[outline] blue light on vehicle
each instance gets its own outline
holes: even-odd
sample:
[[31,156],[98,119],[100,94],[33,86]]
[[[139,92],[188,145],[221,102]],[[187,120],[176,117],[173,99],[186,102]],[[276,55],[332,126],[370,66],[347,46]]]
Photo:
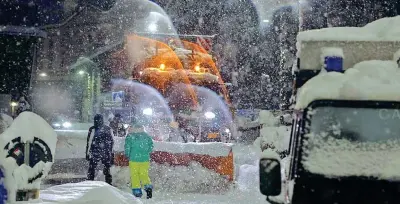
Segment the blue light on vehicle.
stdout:
[[326,56],[324,61],[325,65],[325,69],[329,72],[343,72],[343,59],[342,57],[334,56]]

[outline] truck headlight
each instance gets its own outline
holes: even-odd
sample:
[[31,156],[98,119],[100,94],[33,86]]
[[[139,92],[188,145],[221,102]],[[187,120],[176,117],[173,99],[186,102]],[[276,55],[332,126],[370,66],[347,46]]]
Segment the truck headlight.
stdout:
[[143,114],[149,116],[153,115],[153,110],[150,108],[146,108],[143,110]]
[[209,111],[205,113],[204,116],[208,119],[214,119],[216,115],[212,112]]
[[59,127],[62,125],[58,123],[54,123],[53,126],[58,128]]
[[69,122],[64,122],[63,125],[64,128],[68,128],[72,126],[73,125]]

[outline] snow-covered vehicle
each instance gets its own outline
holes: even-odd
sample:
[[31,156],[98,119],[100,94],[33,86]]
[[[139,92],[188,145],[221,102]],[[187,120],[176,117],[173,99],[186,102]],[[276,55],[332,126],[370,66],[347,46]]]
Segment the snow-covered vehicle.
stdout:
[[400,183],[400,175],[397,170],[400,138],[400,110],[399,83],[400,72],[399,65],[400,41],[397,28],[391,26],[400,22],[399,17],[381,19],[360,28],[348,27],[330,28],[301,32],[298,36],[298,61],[296,73],[294,122],[292,127],[290,143],[290,165],[282,173],[279,158],[267,154],[260,160],[260,189],[271,203],[399,203],[400,193],[398,187]]
[[[215,64],[211,55],[199,44],[206,41],[210,42],[213,36],[184,35],[175,35],[144,33],[134,33],[127,37],[125,50],[117,50],[119,58],[114,60],[117,63],[126,63],[126,66],[133,65],[132,77],[139,82],[149,85],[159,91],[167,101],[170,108],[174,115],[176,121],[181,129],[185,131],[187,136],[192,136],[195,140],[203,142],[222,141],[229,141],[232,133],[232,122],[221,121],[221,117],[232,117],[230,112],[220,113],[220,111],[213,109],[229,108],[230,104],[226,87]],[[126,62],[119,56],[124,55],[129,56],[133,47],[139,47],[147,52],[135,62],[130,61]],[[224,101],[216,107],[209,100],[210,97],[219,101]],[[212,97],[216,94],[218,97]]]

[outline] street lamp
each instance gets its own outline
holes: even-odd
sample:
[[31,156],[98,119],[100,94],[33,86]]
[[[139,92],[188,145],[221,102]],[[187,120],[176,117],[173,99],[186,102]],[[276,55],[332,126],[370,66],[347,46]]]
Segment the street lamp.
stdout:
[[13,118],[15,115],[15,107],[19,106],[18,105],[18,103],[13,101],[13,102],[10,103],[12,114]]
[[43,72],[39,74],[39,76],[44,77],[48,76],[47,75],[47,73]]

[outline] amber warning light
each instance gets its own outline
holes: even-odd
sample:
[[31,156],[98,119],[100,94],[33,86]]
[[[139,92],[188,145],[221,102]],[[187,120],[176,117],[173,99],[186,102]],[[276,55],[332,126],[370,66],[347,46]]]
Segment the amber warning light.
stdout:
[[165,70],[165,64],[161,64],[160,67],[161,70]]

